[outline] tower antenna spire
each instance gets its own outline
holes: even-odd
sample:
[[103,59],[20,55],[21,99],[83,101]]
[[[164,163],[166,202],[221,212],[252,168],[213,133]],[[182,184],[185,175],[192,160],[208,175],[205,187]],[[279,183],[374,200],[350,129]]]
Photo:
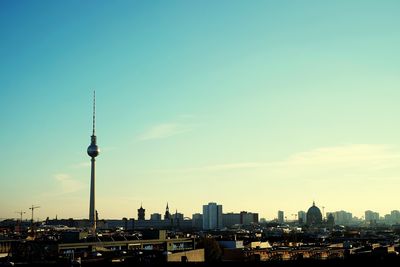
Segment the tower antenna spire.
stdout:
[[95,133],[95,110],[96,112],[95,107],[95,99],[96,101],[95,96],[95,89],[93,92],[93,130],[92,134],[94,137]]

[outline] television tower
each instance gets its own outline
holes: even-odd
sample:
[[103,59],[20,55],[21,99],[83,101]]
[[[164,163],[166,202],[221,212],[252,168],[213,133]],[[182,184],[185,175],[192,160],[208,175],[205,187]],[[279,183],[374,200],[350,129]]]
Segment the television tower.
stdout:
[[93,129],[91,139],[91,143],[88,148],[87,151],[88,154],[91,158],[91,175],[90,196],[89,218],[90,226],[91,224],[93,234],[95,234],[96,230],[96,219],[95,198],[95,157],[97,157],[98,156],[100,151],[97,145],[95,131],[95,92],[94,90],[93,103]]

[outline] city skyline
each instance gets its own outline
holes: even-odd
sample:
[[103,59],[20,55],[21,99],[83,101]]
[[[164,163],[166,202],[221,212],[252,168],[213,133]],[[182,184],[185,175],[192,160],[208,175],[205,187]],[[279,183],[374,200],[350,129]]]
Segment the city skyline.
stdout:
[[[305,214],[301,216],[305,216],[307,210],[314,205],[320,209],[324,220],[329,214],[342,213],[348,214],[350,220],[363,221],[369,221],[367,213],[373,214],[375,220],[382,220],[384,221],[389,219],[385,217],[395,214],[400,213],[400,210],[392,210],[385,214],[378,211],[366,210],[360,215],[354,215],[352,212],[345,209],[335,210],[325,210],[325,206],[317,206],[314,201],[311,206],[293,213],[287,212],[288,211],[277,210],[275,216],[269,217],[260,217],[260,220],[275,221],[282,223],[288,221],[288,222],[297,221],[301,213]],[[152,215],[160,215],[160,221],[164,211],[162,209],[152,210],[145,212],[148,209],[143,209],[143,203],[141,203],[139,209],[135,210],[137,211],[141,210],[142,217],[146,220],[151,220]],[[14,217],[2,218],[0,216],[0,219],[14,219],[26,221],[31,221],[31,215],[23,209],[20,211],[16,211]],[[182,213],[179,209],[175,207],[174,211],[169,215],[172,219],[176,213],[178,214],[185,215],[184,218],[191,218],[192,215],[203,214],[201,209],[197,210],[191,214]],[[242,212],[249,213],[247,212],[259,214],[257,210],[246,209],[244,210],[233,210],[223,211],[222,214],[238,214]],[[103,217],[98,219],[105,220],[109,219],[116,220],[120,220],[123,218],[136,219],[140,219],[138,214],[134,212],[128,216],[124,216],[120,218],[115,218],[111,217],[107,218]],[[57,213],[54,217],[46,216],[45,217],[52,220],[55,219],[70,219],[67,217],[60,217]],[[34,216],[34,220],[43,220],[45,219]],[[84,217],[76,217],[75,219],[88,219]],[[214,204],[216,203],[210,202],[207,204]],[[167,202],[167,209],[169,212],[168,204]],[[204,213],[204,205],[202,205],[203,211]],[[41,208],[39,205],[35,208]],[[32,209],[30,206],[27,210]],[[278,213],[282,213],[281,217]],[[36,207],[33,204],[32,207]]]
[[75,1],[60,3],[47,2],[19,4],[11,2],[0,3],[1,54],[0,75],[0,121],[2,128],[0,143],[0,218],[17,218],[16,212],[40,204],[37,217],[87,218],[90,182],[90,164],[85,151],[91,125],[91,94],[95,88],[97,108],[96,133],[101,136],[102,154],[96,167],[96,208],[101,218],[121,218],[133,215],[142,202],[148,214],[161,211],[167,201],[172,209],[190,215],[201,211],[202,205],[211,202],[221,203],[226,211],[255,211],[263,218],[274,219],[279,209],[290,215],[308,209],[314,201],[327,212],[345,210],[360,218],[367,209],[384,214],[399,209],[400,168],[399,107],[396,100],[400,97],[399,32],[400,20],[396,12],[400,6],[397,1],[342,2],[322,3],[315,1],[298,3],[257,1],[252,6],[236,1],[189,3],[179,1],[147,3],[131,1],[90,3]]

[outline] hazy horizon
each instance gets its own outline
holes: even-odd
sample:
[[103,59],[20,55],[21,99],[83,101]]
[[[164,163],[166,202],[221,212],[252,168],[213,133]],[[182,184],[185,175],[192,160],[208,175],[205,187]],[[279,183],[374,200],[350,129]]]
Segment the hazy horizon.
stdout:
[[96,90],[97,115],[96,132],[101,153],[96,159],[96,205],[100,218],[135,217],[142,202],[147,216],[153,212],[164,213],[167,201],[173,214],[176,209],[187,216],[201,212],[202,205],[212,201],[223,205],[224,212],[252,211],[269,220],[277,217],[277,210],[283,210],[289,220],[300,210],[307,211],[314,201],[324,212],[346,210],[361,218],[366,210],[374,210],[383,215],[400,209],[400,130],[398,119],[400,112],[400,32],[399,1],[221,1],[4,1],[0,2],[0,126],[0,218],[19,218],[15,211],[26,210],[25,217],[30,218],[29,208],[32,204],[42,206],[35,213],[35,218],[87,218],[89,207],[90,159],[86,153],[91,133],[92,93]]

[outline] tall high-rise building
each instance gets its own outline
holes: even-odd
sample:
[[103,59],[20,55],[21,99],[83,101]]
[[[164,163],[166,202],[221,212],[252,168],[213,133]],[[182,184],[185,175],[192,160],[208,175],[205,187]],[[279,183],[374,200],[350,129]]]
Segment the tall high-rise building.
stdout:
[[365,211],[365,221],[370,222],[375,222],[379,221],[379,214],[380,213],[376,212],[370,210],[366,210],[368,211]]
[[284,211],[279,210],[278,213],[278,222],[280,223],[284,223]]
[[398,224],[400,221],[400,212],[397,210],[393,210],[392,212],[391,210],[390,219],[391,223],[396,224]]
[[222,229],[223,225],[222,224],[222,205],[218,205],[215,203],[211,202],[206,205],[203,205],[203,229],[205,230],[209,230]]
[[138,211],[138,220],[145,220],[145,209],[142,207],[142,203],[140,207],[137,211]]
[[91,158],[91,174],[90,195],[89,216],[89,222],[90,222],[93,233],[97,232],[96,231],[96,219],[95,198],[95,157],[97,157],[98,156],[100,151],[97,145],[97,139],[95,133],[95,93],[94,91],[93,106],[93,126],[92,130],[91,143],[88,148],[87,151],[88,154]]
[[344,225],[349,225],[351,224],[353,220],[353,216],[352,213],[341,210],[342,211],[337,211],[330,213],[333,215],[335,224]]

